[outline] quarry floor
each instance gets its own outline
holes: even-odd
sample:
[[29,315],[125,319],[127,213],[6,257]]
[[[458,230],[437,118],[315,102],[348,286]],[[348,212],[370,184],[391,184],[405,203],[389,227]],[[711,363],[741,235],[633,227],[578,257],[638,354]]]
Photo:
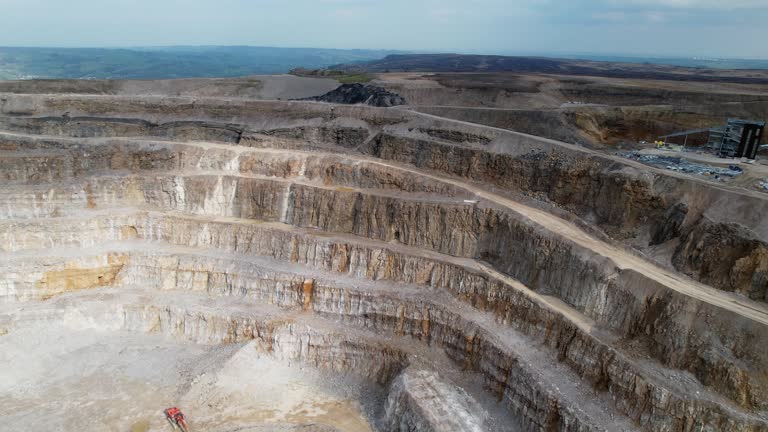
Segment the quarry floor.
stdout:
[[0,415],[3,419],[3,430],[51,431],[58,430],[170,431],[162,410],[171,406],[182,406],[192,430],[202,431],[265,430],[332,430],[354,432],[371,432],[370,421],[359,401],[375,402],[382,393],[353,375],[329,377],[305,366],[278,361],[260,354],[246,343],[223,346],[207,346],[167,338],[107,328],[72,314],[62,318],[62,322],[43,321],[20,328],[0,340],[0,361],[7,366],[0,375]]
[[[389,389],[366,378],[363,372],[353,369],[330,372],[309,362],[267,354],[256,341],[221,344],[207,344],[177,336],[124,329],[121,305],[133,303],[138,305],[163,304],[178,308],[194,308],[207,303],[206,308],[218,312],[237,309],[267,316],[271,314],[295,321],[307,329],[336,328],[335,323],[301,310],[288,311],[257,304],[243,307],[242,302],[171,292],[158,294],[157,288],[123,287],[66,293],[44,302],[29,302],[23,307],[0,307],[0,365],[0,417],[3,421],[1,430],[50,431],[110,431],[157,432],[170,430],[162,409],[172,406],[181,406],[192,431],[243,431],[367,432],[389,428],[379,423]],[[516,422],[494,399],[487,396],[477,378],[458,369],[442,351],[426,349],[413,341],[401,340],[393,344],[412,353],[411,368],[439,369],[441,376],[461,385],[484,404],[482,415],[492,430],[518,432]],[[450,417],[460,412],[441,412],[446,418],[430,419],[437,424],[448,421],[445,430],[482,430],[451,427]],[[374,334],[361,331],[358,336],[376,338]],[[343,329],[352,338],[356,330]]]

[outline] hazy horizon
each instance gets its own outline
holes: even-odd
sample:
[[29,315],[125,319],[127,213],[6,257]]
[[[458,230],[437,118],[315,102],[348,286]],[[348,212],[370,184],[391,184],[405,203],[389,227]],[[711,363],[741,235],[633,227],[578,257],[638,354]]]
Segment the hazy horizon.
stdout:
[[728,59],[749,60],[768,60],[768,56],[717,56],[713,55],[707,56],[682,53],[676,54],[635,53],[619,52],[555,51],[499,51],[477,50],[412,50],[377,48],[345,48],[318,46],[289,46],[267,45],[246,45],[242,44],[222,45],[201,44],[197,45],[132,45],[98,46],[38,45],[0,45],[0,48],[55,49],[101,49],[148,50],[178,48],[235,47],[254,48],[301,49],[333,50],[344,51],[372,51],[391,52],[395,54],[456,54],[479,55],[514,56],[530,56],[576,58],[586,55],[586,59],[593,57],[678,59],[724,60]]
[[249,46],[297,48],[399,50],[423,52],[446,52],[512,55],[596,55],[661,57],[768,58],[768,46],[757,42],[768,40],[768,0],[737,0],[726,3],[714,0],[585,0],[577,2],[561,0],[421,0],[294,0],[289,2],[274,0],[217,0],[115,1],[73,0],[65,2],[46,0],[0,0],[3,13],[0,22],[0,44],[9,47],[64,47],[125,48],[179,46]]

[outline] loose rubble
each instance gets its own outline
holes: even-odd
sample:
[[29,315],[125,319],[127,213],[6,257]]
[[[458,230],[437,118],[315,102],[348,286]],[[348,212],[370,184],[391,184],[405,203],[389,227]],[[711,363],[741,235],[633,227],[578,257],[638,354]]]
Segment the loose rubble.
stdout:
[[381,87],[372,85],[356,84],[345,84],[321,96],[307,98],[302,100],[320,101],[324,102],[346,104],[362,104],[379,107],[389,107],[407,104],[406,100],[402,97]]
[[743,170],[736,165],[730,165],[726,168],[692,162],[683,157],[646,154],[632,151],[621,154],[624,157],[641,162],[649,165],[663,168],[668,170],[690,174],[710,177],[711,179],[723,181],[743,174]]

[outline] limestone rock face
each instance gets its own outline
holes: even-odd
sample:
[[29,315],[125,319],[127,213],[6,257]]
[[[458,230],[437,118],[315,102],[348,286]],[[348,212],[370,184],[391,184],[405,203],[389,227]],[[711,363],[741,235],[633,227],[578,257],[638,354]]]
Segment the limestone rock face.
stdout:
[[721,224],[704,222],[697,225],[686,232],[673,257],[676,267],[686,272],[691,272],[698,279],[726,290],[743,294],[755,300],[768,301],[768,246],[743,226],[732,224]]
[[[541,199],[597,225],[612,238],[645,242],[650,245],[681,239],[682,232],[689,232],[708,219],[717,223],[735,223],[743,226],[742,230],[731,230],[730,235],[738,237],[737,242],[757,241],[762,249],[766,247],[767,228],[758,215],[766,210],[766,200],[755,196],[743,196],[717,188],[696,185],[696,181],[670,177],[616,161],[608,161],[603,155],[589,154],[576,155],[572,149],[550,148],[544,143],[538,148],[518,144],[508,151],[487,151],[481,147],[465,145],[459,147],[434,141],[383,133],[368,142],[362,150],[378,158],[411,164],[425,169],[434,170],[480,182],[489,183],[497,187]],[[676,268],[698,278],[707,274],[700,261],[691,261],[684,270],[681,260],[673,259]],[[732,290],[731,283],[719,278],[709,278],[704,281],[724,290]]]
[[[181,361],[160,388],[199,409],[190,420],[211,429],[290,430],[289,424],[327,430],[438,431],[768,431],[768,308],[766,304],[767,228],[750,210],[768,209],[765,199],[649,170],[633,163],[551,141],[429,117],[403,110],[300,102],[272,102],[210,98],[6,94],[0,112],[0,353],[55,348],[55,344],[26,344],[41,328],[73,333],[72,344],[85,334],[154,345],[170,340],[187,350],[210,349],[195,359],[159,353]],[[305,385],[343,401],[280,414],[280,404],[261,409],[247,402],[246,364],[235,372],[223,366],[234,351],[255,355],[322,374]],[[55,384],[43,379],[23,381],[0,379],[1,405],[19,407],[11,425],[24,429],[35,406],[56,407],[44,398],[24,399],[18,389],[30,381],[38,394],[55,394]],[[116,366],[110,381],[121,394],[134,395],[136,370]],[[224,384],[231,386],[232,413],[200,402]],[[672,250],[668,265],[641,256],[648,246]],[[28,365],[0,355],[0,370],[24,371]],[[131,410],[135,422],[148,421],[156,410],[142,405]],[[81,379],[83,407],[99,380]],[[120,402],[110,399],[98,407],[113,413]],[[115,417],[116,430],[131,426]],[[66,344],[67,356],[82,352]],[[153,371],[156,361],[138,365]],[[39,353],[42,359],[64,354]]]
[[[436,374],[422,371],[416,372],[405,370],[392,384],[386,408],[386,414],[389,425],[389,430],[416,431],[480,431],[484,430],[482,425],[484,413],[482,407],[459,389],[450,388],[450,384],[443,383]],[[452,403],[448,406],[443,406],[447,399]]]

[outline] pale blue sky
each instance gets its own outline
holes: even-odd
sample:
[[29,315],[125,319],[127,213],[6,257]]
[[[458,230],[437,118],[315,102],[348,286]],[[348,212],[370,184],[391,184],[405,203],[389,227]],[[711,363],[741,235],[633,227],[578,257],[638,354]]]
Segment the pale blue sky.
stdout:
[[101,47],[165,45],[251,45],[293,47],[368,48],[503,53],[572,53],[660,55],[768,57],[768,0],[182,0],[0,0],[0,46],[97,46]]

